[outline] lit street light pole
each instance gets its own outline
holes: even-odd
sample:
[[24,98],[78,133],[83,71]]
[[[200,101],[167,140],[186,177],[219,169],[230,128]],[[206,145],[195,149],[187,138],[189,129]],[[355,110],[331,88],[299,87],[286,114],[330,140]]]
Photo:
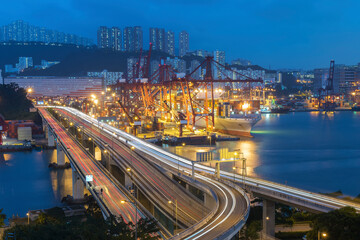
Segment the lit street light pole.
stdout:
[[[232,168],[234,172],[234,182],[236,182],[236,180],[235,176],[236,170],[237,169],[234,165],[233,168]],[[234,161],[234,163],[235,163],[235,162]]]
[[133,204],[131,205],[135,206],[135,240],[137,240],[137,216],[138,214],[137,201],[131,202],[133,201],[121,200],[121,204],[128,203]]
[[92,150],[94,153],[94,157],[95,155],[94,142],[94,140],[90,137],[87,139],[90,141],[92,141]]
[[[320,231],[318,231],[318,240],[323,240],[327,237],[327,233],[320,233]],[[322,237],[324,238],[321,238]]]
[[[137,208],[137,202],[135,198],[136,198],[135,195],[135,188],[134,190],[134,194],[132,195],[134,199],[135,204],[134,203],[130,201],[129,203],[133,204],[134,205],[135,205],[135,210],[136,210],[135,215],[135,240],[137,240],[137,217],[138,213]],[[133,185],[133,174],[132,176],[133,172],[132,169],[128,167],[126,170],[126,171],[130,173],[130,177],[132,185]],[[121,203],[124,203],[129,201],[123,200],[122,199]]]
[[[176,230],[177,232],[177,228],[178,222],[177,213],[178,209],[177,200],[175,199],[175,222],[176,220],[174,235]],[[170,204],[174,204],[170,199],[168,202]]]

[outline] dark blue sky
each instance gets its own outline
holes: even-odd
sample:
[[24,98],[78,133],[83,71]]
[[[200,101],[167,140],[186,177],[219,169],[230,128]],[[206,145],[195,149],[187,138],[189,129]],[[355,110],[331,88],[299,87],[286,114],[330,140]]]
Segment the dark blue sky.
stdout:
[[316,67],[327,67],[331,58],[335,59],[336,63],[355,64],[360,61],[360,17],[359,13],[360,1],[355,0],[186,0],[33,0],[18,0],[5,2],[0,9],[0,25],[7,24],[14,20],[22,19],[36,25],[71,33],[77,34],[96,39],[96,29],[101,25],[125,27],[123,26],[141,25],[144,29],[144,40],[148,42],[148,27],[160,27],[173,30],[177,34],[182,30],[187,30],[190,35],[190,48],[212,50],[218,49],[226,51],[227,62],[237,57],[249,59],[260,66],[275,68],[299,68],[308,69]]

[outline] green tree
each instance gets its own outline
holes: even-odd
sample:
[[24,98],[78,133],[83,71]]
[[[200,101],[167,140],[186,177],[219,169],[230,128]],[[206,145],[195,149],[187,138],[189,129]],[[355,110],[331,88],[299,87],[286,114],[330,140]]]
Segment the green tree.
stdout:
[[339,209],[326,213],[315,215],[312,221],[312,228],[314,229],[307,234],[307,239],[313,240],[317,239],[318,232],[326,232],[327,236],[326,240],[337,240],[341,239],[352,240],[360,240],[360,214],[357,214],[355,209],[350,207],[345,207],[340,209]]
[[27,99],[27,93],[25,89],[18,86],[18,84],[13,83],[9,83],[11,84],[0,85],[0,113],[2,113],[6,119],[13,119],[20,115],[24,113],[28,113],[29,112],[29,108],[32,106],[31,101]]
[[2,213],[3,209],[1,207],[0,212],[0,227],[4,226],[5,223],[6,215]]
[[[102,216],[98,214],[98,207],[91,203],[89,205],[91,208],[85,216],[65,218],[58,208],[54,208],[45,213],[40,215],[38,219],[29,225],[17,225],[5,231],[12,233],[16,232],[16,238],[19,240],[26,240],[30,239],[45,240],[49,239],[56,240],[70,240],[74,239],[85,240],[132,240],[135,236],[135,227],[133,223],[125,223],[122,217],[117,217],[111,216],[105,221]],[[147,240],[160,239],[155,233],[159,231],[158,230],[155,220],[141,219],[138,223],[138,238]],[[92,210],[96,210],[93,213]]]
[[261,221],[253,221],[248,224],[247,224],[241,229],[240,234],[240,239],[243,240],[258,240],[260,237],[260,233],[258,233],[262,230]]

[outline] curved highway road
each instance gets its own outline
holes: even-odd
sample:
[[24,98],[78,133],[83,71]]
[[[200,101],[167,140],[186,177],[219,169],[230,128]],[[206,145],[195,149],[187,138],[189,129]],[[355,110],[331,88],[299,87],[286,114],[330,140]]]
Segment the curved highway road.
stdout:
[[[205,176],[197,175],[196,177],[209,186],[216,192],[219,202],[219,207],[213,216],[199,229],[192,231],[183,231],[189,234],[183,236],[181,234],[173,239],[181,238],[182,239],[228,239],[235,234],[246,221],[249,211],[249,202],[246,196],[241,192],[223,183],[221,183]],[[162,156],[155,155],[144,151],[145,146],[136,145],[134,139],[139,140],[139,139],[123,132],[106,124],[100,123],[94,119],[72,108],[61,107],[57,109],[66,110],[61,112],[65,114],[73,120],[82,124],[88,129],[100,128],[102,132],[107,132],[107,134],[114,137],[116,141],[112,142],[108,137],[107,141],[109,146],[111,145],[115,151],[121,151],[121,154],[124,154],[124,143],[128,146],[134,146],[138,151],[143,151],[160,161],[167,163],[170,167],[175,168],[174,160],[169,162],[164,160]],[[128,160],[132,156],[126,156]],[[152,160],[142,161],[144,163]],[[104,133],[102,133],[102,137],[104,138]],[[91,131],[93,133],[99,131]]]

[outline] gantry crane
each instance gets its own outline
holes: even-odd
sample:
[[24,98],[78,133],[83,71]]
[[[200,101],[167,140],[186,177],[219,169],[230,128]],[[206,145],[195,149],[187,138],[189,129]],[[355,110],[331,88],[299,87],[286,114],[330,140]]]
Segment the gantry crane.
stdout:
[[[148,74],[150,62],[151,46],[150,47],[149,54],[143,70],[142,80],[130,79],[126,82],[122,83],[118,83],[115,87],[120,89],[120,95],[122,106],[128,113],[136,111],[140,115],[148,117],[157,117],[174,121],[182,120],[182,125],[187,119],[186,124],[191,131],[194,127],[197,120],[205,119],[207,130],[213,130],[215,125],[215,111],[214,84],[249,83],[249,91],[251,91],[251,84],[264,82],[262,79],[254,79],[244,75],[214,60],[213,57],[206,57],[204,61],[189,74],[181,78],[171,66],[162,61],[157,70],[150,77]],[[205,74],[203,79],[197,79],[191,76],[202,67],[205,69]],[[176,103],[181,105],[181,119],[174,114],[173,107]],[[213,65],[224,77],[224,79],[214,79],[213,74]],[[205,96],[203,100],[197,99],[198,89],[205,90]],[[238,79],[233,79],[227,76],[226,72],[235,73]]]
[[334,79],[335,61],[333,60],[331,60],[329,69],[328,78],[326,79],[325,86],[318,89],[318,96],[319,108],[321,108],[321,102],[324,96],[324,98],[325,104],[324,102],[323,109],[326,111],[330,111],[334,109],[335,107],[333,102],[332,101],[332,97],[334,93]]

